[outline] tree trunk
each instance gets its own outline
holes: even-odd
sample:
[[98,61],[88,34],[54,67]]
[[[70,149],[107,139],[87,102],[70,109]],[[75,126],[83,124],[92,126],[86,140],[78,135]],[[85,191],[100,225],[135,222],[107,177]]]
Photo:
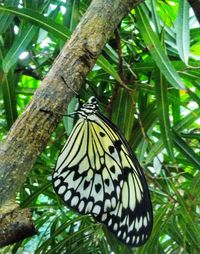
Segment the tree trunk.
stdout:
[[[4,245],[7,243],[13,242],[13,238],[7,230],[9,228],[8,223],[4,223],[4,219],[16,208],[15,200],[16,194],[19,191],[25,180],[38,155],[42,152],[52,132],[61,118],[57,114],[51,115],[40,111],[41,108],[47,108],[54,112],[63,112],[72,97],[72,91],[69,87],[78,90],[96,61],[108,39],[122,19],[134,6],[138,1],[128,0],[94,0],[81,20],[73,34],[54,63],[53,66],[39,88],[35,93],[31,102],[22,115],[16,121],[9,132],[5,141],[1,144],[0,151],[0,214],[1,212],[0,223],[1,227],[0,234],[0,245]],[[30,218],[25,211],[23,221],[28,226],[32,225]],[[61,76],[63,76],[68,86],[62,81]],[[5,241],[6,235],[12,240]],[[32,227],[32,234],[35,233],[34,227]],[[23,236],[22,238],[30,235],[29,229],[28,234]],[[10,219],[10,224],[12,227],[12,219]],[[19,221],[23,220],[19,215]],[[17,227],[14,233],[18,233]],[[19,213],[22,214],[22,209]]]

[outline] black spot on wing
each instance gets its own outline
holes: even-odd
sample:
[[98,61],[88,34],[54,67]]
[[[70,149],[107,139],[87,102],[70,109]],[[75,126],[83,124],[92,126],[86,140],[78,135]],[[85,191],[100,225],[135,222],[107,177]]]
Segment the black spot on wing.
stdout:
[[110,180],[109,179],[105,179],[105,181],[104,181],[107,186],[109,186],[110,182]]
[[130,172],[131,174],[131,168],[127,167],[124,167],[123,171],[123,175],[124,179],[127,179],[129,175]]
[[113,142],[114,144],[114,146],[117,150],[118,151],[120,152],[121,151],[121,147],[122,143],[121,140],[117,140]]
[[105,133],[101,132],[99,132],[100,136],[103,137],[105,136]]
[[78,165],[77,167],[73,167],[74,173],[73,181],[75,181],[81,177],[82,175],[78,173]]
[[116,171],[115,170],[115,166],[114,165],[110,167],[110,170],[114,175]]
[[114,147],[115,146],[109,146],[108,148],[110,153],[113,154],[115,150]]
[[85,191],[87,189],[90,183],[90,182],[85,180],[83,188]]
[[99,183],[95,185],[95,188],[97,194],[101,189],[101,183],[100,185]]

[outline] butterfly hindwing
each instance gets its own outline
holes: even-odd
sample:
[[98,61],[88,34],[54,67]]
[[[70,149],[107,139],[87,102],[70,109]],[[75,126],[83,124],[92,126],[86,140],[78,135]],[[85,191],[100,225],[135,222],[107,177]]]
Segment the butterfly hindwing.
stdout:
[[111,232],[122,242],[128,245],[133,246],[138,246],[144,244],[149,237],[151,232],[153,220],[152,210],[150,198],[148,189],[144,175],[141,167],[136,158],[133,154],[127,142],[122,135],[116,126],[108,119],[100,113],[97,113],[104,125],[111,129],[116,135],[115,139],[117,143],[117,149],[123,175],[123,186],[122,184],[120,199],[118,200],[116,208],[112,211],[108,213],[101,214],[100,216],[95,216],[95,219],[102,223],[104,223]]

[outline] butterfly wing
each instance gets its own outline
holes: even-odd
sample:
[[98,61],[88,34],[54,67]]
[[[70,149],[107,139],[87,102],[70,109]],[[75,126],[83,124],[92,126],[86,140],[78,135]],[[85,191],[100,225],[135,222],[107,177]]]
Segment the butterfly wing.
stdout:
[[112,233],[122,242],[130,246],[139,246],[145,243],[149,237],[152,229],[153,221],[153,216],[151,202],[149,193],[145,178],[141,167],[136,158],[132,152],[127,142],[120,132],[118,128],[108,119],[100,113],[98,113],[99,118],[101,119],[100,123],[111,129],[115,134],[115,147],[119,156],[120,160],[123,177],[123,183],[120,198],[117,203],[116,207],[113,211],[95,216],[95,219],[105,224]]
[[62,150],[58,158],[55,170],[53,174],[53,184],[55,191],[64,201],[67,205],[82,214],[90,214],[99,215],[106,212],[114,210],[120,197],[121,190],[123,182],[122,179],[123,177],[121,169],[120,159],[117,153],[112,151],[112,147],[114,147],[113,141],[116,137],[114,132],[105,132],[105,129],[95,121],[88,120],[80,118],[77,122],[74,128]]
[[132,152],[127,142],[122,135],[117,127],[98,111],[85,118],[80,118],[76,124],[61,152],[58,158],[55,171],[53,175],[53,183],[55,191],[60,195],[67,205],[82,214],[92,214],[97,221],[104,223],[113,234],[122,242],[130,246],[138,246],[143,244],[148,238],[151,232],[153,220],[151,203],[148,189],[144,175],[140,166],[136,158]]

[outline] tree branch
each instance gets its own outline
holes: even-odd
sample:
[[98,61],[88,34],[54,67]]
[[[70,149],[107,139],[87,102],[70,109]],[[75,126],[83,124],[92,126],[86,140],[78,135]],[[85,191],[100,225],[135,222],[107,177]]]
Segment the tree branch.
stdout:
[[[61,80],[62,75],[65,79],[67,85],[73,87],[74,90],[78,90],[85,79],[88,73],[95,63],[103,48],[110,36],[124,16],[133,8],[134,0],[94,0],[83,17],[72,36],[55,61],[53,66],[39,88],[35,93],[31,102],[22,115],[17,119],[0,148],[0,213],[3,215],[13,211],[16,207],[15,203],[16,191],[18,193],[25,180],[38,155],[42,152],[52,132],[60,120],[60,116],[56,114],[51,115],[40,112],[40,108],[47,108],[54,112],[63,112],[72,97],[72,92]],[[30,217],[24,214],[23,220],[30,222]],[[6,217],[1,215],[0,224],[1,220]],[[11,239],[6,242],[13,242]],[[136,0],[135,4],[140,2]],[[10,224],[14,223],[10,220]]]
[[10,244],[11,244],[33,235],[37,232],[31,219],[32,215],[30,209],[25,208],[27,209],[21,209],[13,210],[13,211],[6,214],[0,215],[0,247]]

